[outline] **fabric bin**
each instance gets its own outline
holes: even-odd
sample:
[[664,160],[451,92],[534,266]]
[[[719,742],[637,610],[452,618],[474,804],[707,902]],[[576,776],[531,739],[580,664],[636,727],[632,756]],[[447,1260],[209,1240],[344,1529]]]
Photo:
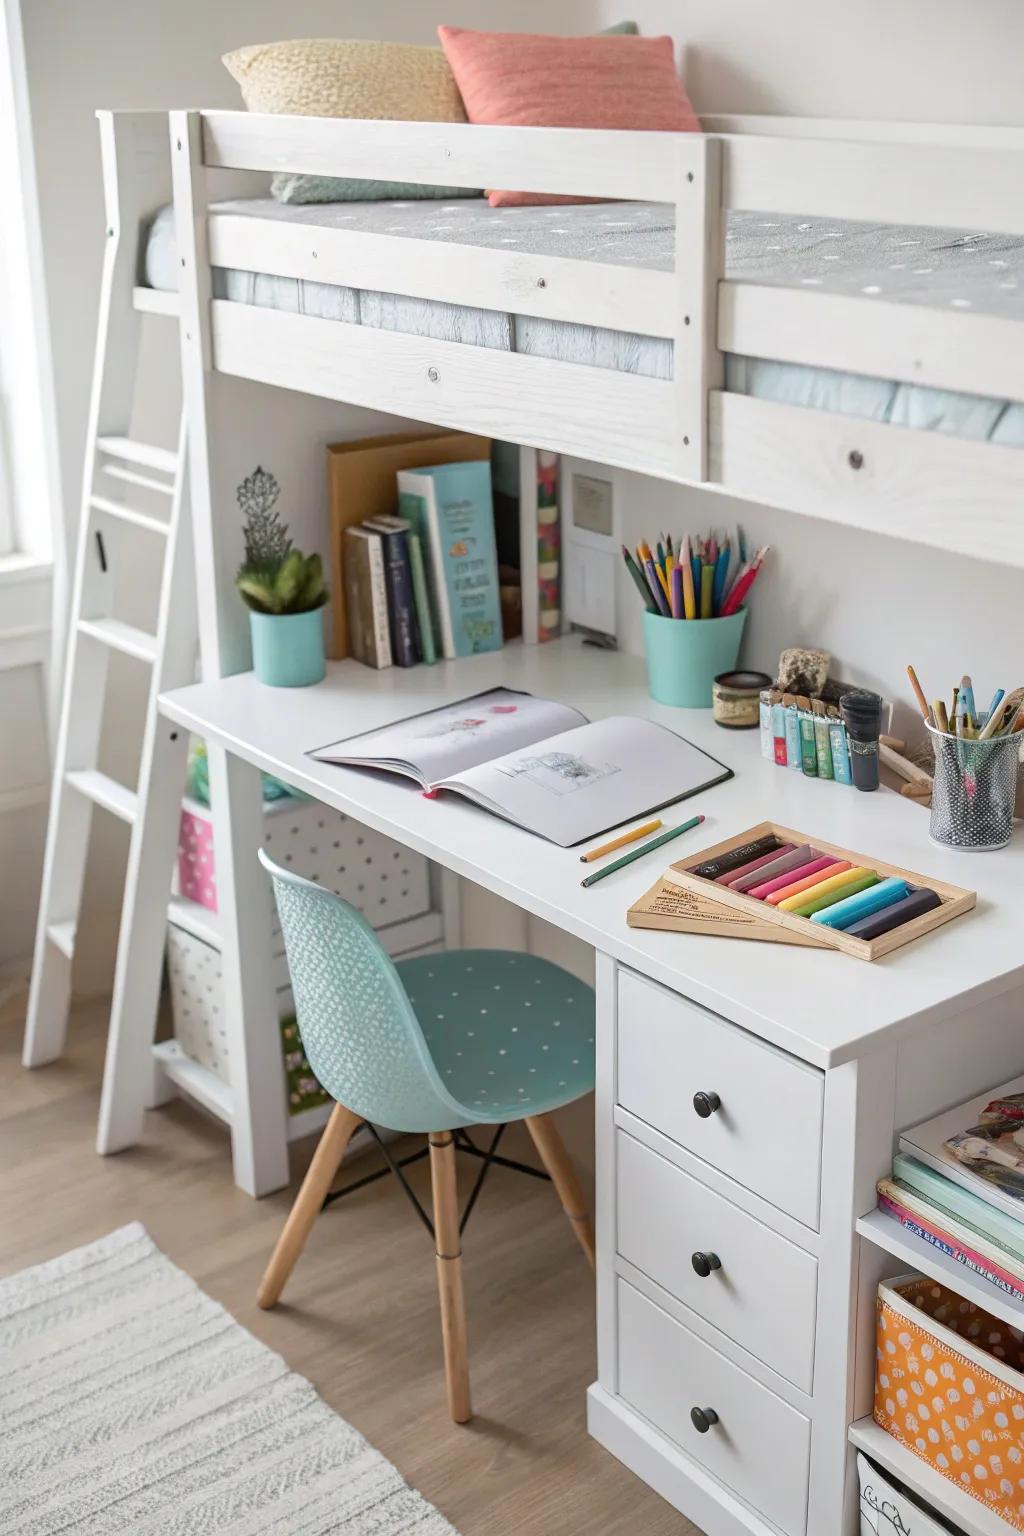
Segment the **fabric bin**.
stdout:
[[919,1500],[893,1481],[859,1451],[857,1457],[859,1486],[860,1536],[946,1536],[955,1529],[939,1517],[925,1510]]
[[878,1286],[874,1420],[901,1444],[966,1493],[999,1515],[1015,1531],[1024,1532],[1024,1345],[1014,1329],[950,1289],[925,1277],[906,1276]]
[[[269,855],[286,868],[322,884],[353,903],[377,929],[426,912],[430,906],[428,859],[316,801],[285,798],[264,805],[264,843]],[[195,800],[184,801],[179,832],[178,893],[209,910],[217,912],[216,877],[211,809]]]
[[[223,1017],[223,977],[220,951],[175,924],[168,924],[167,959],[175,1039],[185,1054],[214,1073],[224,1084],[230,1082],[228,1056]],[[298,1033],[283,954],[275,957],[275,976],[281,1032],[282,1062],[287,1084],[289,1113],[296,1114],[327,1102],[328,1098],[315,1078],[304,1055]]]

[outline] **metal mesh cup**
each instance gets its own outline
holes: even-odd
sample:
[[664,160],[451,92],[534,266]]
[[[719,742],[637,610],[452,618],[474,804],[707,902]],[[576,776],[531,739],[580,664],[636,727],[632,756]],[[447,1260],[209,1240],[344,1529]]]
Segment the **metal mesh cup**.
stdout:
[[929,833],[933,841],[945,846],[983,851],[1004,848],[1011,840],[1017,781],[1022,743],[1020,735],[981,741],[960,739],[927,726],[936,753]]

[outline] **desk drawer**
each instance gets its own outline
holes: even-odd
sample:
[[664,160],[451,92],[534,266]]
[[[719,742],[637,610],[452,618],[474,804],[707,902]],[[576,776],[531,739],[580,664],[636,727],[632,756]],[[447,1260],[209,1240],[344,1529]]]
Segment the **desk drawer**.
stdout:
[[[617,1134],[617,1247],[621,1256],[738,1344],[806,1392],[812,1389],[817,1260],[622,1131]],[[698,1273],[692,1262],[694,1254],[717,1257],[722,1267]]]
[[[618,1282],[619,1395],[705,1469],[789,1536],[801,1536],[805,1529],[810,1425],[806,1418],[702,1342],[621,1278]],[[719,1420],[704,1433],[698,1432],[690,1417],[693,1408],[714,1410]]]
[[618,988],[618,1100],[623,1107],[766,1200],[816,1230],[818,1217],[824,1075],[690,1002],[626,970],[620,970]]

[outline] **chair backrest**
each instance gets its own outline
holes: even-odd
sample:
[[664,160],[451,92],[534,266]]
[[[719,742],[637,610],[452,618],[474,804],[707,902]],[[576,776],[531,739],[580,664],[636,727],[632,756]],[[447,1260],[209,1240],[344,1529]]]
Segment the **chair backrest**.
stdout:
[[285,943],[300,1035],[307,1058],[321,1085],[339,1102],[371,1122],[394,1130],[423,1132],[461,1125],[465,1113],[445,1090],[400,977],[371,926],[356,909],[337,895],[276,865],[261,848],[259,858],[272,877]]

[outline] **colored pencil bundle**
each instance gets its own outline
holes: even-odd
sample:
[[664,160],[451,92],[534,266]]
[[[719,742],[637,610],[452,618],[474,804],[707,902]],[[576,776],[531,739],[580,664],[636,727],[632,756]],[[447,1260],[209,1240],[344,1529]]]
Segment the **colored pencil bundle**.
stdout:
[[689,620],[728,617],[740,611],[769,551],[768,545],[758,549],[749,559],[742,530],[737,530],[736,540],[726,533],[720,537],[712,530],[706,537],[685,535],[675,546],[670,534],[661,536],[653,546],[641,539],[634,553],[623,544],[623,558],[647,611],[667,617]]

